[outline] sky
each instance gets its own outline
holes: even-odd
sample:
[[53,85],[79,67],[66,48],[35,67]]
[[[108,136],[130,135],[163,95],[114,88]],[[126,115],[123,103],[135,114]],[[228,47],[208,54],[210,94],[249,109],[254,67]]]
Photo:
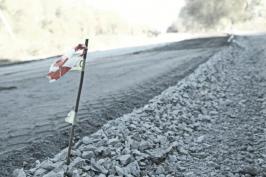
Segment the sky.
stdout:
[[124,19],[134,24],[146,25],[160,31],[165,31],[172,22],[177,19],[178,13],[180,9],[185,5],[184,0],[87,0],[88,4],[100,10],[114,11],[121,15]]

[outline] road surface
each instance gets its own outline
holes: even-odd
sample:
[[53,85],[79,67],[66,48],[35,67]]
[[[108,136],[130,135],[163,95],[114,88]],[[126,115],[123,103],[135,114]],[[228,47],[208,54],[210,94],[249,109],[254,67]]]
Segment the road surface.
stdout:
[[[227,45],[227,37],[215,37],[211,38],[206,38],[190,40],[150,47],[130,49],[121,49],[114,52],[94,52],[88,54],[88,61],[86,65],[85,77],[79,112],[80,125],[76,132],[76,141],[80,137],[94,132],[107,121],[113,119],[130,112],[135,108],[143,106],[148,100],[157,95],[162,91],[175,84],[182,78],[190,73],[200,64],[208,60],[209,57]],[[4,176],[5,174],[23,163],[27,168],[27,162],[31,162],[54,154],[67,145],[68,124],[63,121],[68,112],[74,108],[80,73],[72,71],[59,80],[53,83],[49,83],[46,74],[53,59],[48,59],[27,63],[0,67],[0,143],[0,176]]]

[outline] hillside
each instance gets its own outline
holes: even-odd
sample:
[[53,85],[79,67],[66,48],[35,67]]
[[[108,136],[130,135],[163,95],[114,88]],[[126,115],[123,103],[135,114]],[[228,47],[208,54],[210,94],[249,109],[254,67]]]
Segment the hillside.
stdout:
[[185,0],[186,4],[177,15],[178,17],[174,23],[168,27],[168,32],[196,32],[203,31],[201,32],[220,31],[234,32],[237,31],[266,31],[266,25],[265,21],[266,17],[266,2],[263,0],[233,0],[235,1],[227,0],[222,0],[218,1],[214,0],[210,0],[207,2],[204,0]]
[[150,31],[146,27],[140,26],[131,26],[128,22],[124,20],[117,14],[113,12],[103,11],[96,10],[83,0],[78,1],[68,0],[47,0],[43,1],[39,0],[21,0],[18,5],[17,1],[13,0],[0,0],[0,54],[0,59],[18,59],[28,57],[32,58],[55,55],[60,53],[68,47],[74,45],[78,42],[83,41],[85,37],[90,37],[93,42],[89,44],[92,49],[109,47],[115,44],[123,43],[126,40],[136,40],[137,36],[146,37]]

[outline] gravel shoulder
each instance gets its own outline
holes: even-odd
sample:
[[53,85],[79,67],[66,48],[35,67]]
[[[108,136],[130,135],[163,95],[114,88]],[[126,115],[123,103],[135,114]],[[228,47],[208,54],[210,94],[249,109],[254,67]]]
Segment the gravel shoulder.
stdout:
[[252,37],[239,37],[228,47],[223,49],[210,58],[206,63],[198,67],[194,72],[183,79],[174,86],[169,88],[151,100],[142,108],[136,109],[131,113],[106,123],[101,129],[77,142],[74,149],[71,166],[66,166],[64,162],[66,152],[66,148],[55,156],[42,162],[37,161],[34,168],[25,171],[21,169],[14,172],[15,176],[21,175],[34,176],[63,176],[64,172],[70,176],[98,176],[102,177],[127,176],[131,177],[148,176],[164,177],[179,176],[193,177],[204,176],[218,176],[247,177],[256,176],[261,177],[266,176],[266,136],[265,109],[266,102],[265,91],[266,83],[265,70],[266,62],[265,57],[266,53],[264,45],[266,41],[265,36],[254,36]]

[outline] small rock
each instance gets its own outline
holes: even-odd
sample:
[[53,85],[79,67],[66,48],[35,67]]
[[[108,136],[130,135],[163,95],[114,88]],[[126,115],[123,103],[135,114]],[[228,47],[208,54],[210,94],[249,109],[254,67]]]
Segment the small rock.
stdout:
[[114,145],[120,142],[121,141],[117,138],[112,138],[114,139],[109,139],[108,142],[108,144],[113,146]]
[[82,154],[82,158],[86,159],[90,159],[96,155],[91,151],[84,151]]
[[255,167],[251,166],[247,166],[245,167],[244,167],[238,172],[245,175],[249,174],[247,175],[256,176],[258,173],[258,171]]
[[95,150],[95,154],[97,155],[101,155],[105,152],[106,148],[102,146],[101,146]]
[[88,165],[84,165],[84,167],[83,165],[81,169],[85,170],[83,171],[88,171],[92,168]]
[[139,177],[140,175],[140,168],[137,161],[135,161],[131,163],[127,166],[126,167],[126,171],[130,174],[134,175],[135,177]]
[[42,176],[48,171],[42,168],[40,168],[38,169],[34,172],[34,176]]
[[67,169],[67,164],[66,166],[65,161],[58,161],[60,162],[56,162],[54,163],[55,169],[54,167],[53,171],[58,172],[59,172],[63,169]]
[[131,152],[130,148],[126,147],[122,150],[122,154],[130,154]]
[[61,161],[64,161],[66,159],[67,153],[67,149],[62,150],[60,153],[59,153],[56,155],[55,156],[53,159],[50,159],[54,162]]
[[140,145],[139,143],[139,148],[138,149],[143,152],[143,151],[148,149],[152,146],[146,141],[141,141]]
[[197,143],[202,143],[205,138],[205,136],[203,135],[201,136],[199,136],[196,140]]
[[128,141],[128,143],[130,148],[133,149],[138,149],[139,145],[139,142],[135,140],[131,139]]
[[26,174],[23,169],[16,169],[15,171],[14,169],[13,176],[16,177],[26,177]]
[[131,159],[131,155],[127,154],[128,155],[123,155],[117,158],[123,166],[128,165],[126,164],[130,163]]
[[183,155],[188,155],[189,154],[187,150],[186,151],[183,147],[179,147],[178,150],[179,153]]
[[57,173],[53,171],[52,171],[47,174],[42,177],[64,177],[64,172],[62,171]]
[[95,161],[93,158],[91,161],[91,165],[92,169],[96,171],[101,173],[106,174],[108,173],[108,170],[107,170],[102,166],[96,162]]
[[40,166],[42,167],[40,168],[46,169],[44,170],[50,171],[54,169],[55,167],[53,163],[53,162],[48,159],[49,160],[44,160],[46,161],[42,162]]
[[262,174],[262,177],[266,177],[266,168],[263,168],[261,174],[262,172],[261,176]]
[[81,151],[80,150],[76,150],[72,152],[72,155],[77,156],[81,156]]
[[169,155],[168,159],[169,157],[169,162],[173,163],[177,162],[177,159],[175,155]]
[[72,177],[80,177],[79,171],[78,170],[74,170],[73,173]]
[[194,177],[195,176],[194,172],[186,172],[185,174],[184,172],[184,177]]
[[35,163],[36,168],[39,168],[40,164],[41,164],[39,160],[36,160]]
[[157,167],[157,168],[155,172],[156,175],[164,174],[165,173],[165,169],[161,166]]
[[248,146],[247,149],[247,151],[252,153],[253,151],[254,153],[254,150],[252,146]]
[[106,175],[105,174],[101,174],[97,177],[106,177]]
[[165,177],[165,175],[163,174],[159,174],[158,177]]
[[124,169],[118,166],[115,166],[116,173],[120,176],[124,176],[128,175]]
[[74,166],[76,168],[80,168],[84,165],[82,164],[85,164],[85,160],[79,157],[75,158],[70,164],[69,167],[71,170]]
[[91,141],[89,137],[85,136],[85,138],[84,136],[82,140],[83,144],[87,145],[91,143]]
[[23,167],[26,167],[28,164],[28,162],[24,161],[23,162]]
[[135,161],[131,163],[130,164],[123,168],[119,167],[120,166],[115,166],[116,173],[120,176],[124,176],[129,177],[133,175],[133,176],[138,177],[140,176],[140,168],[137,161]]

